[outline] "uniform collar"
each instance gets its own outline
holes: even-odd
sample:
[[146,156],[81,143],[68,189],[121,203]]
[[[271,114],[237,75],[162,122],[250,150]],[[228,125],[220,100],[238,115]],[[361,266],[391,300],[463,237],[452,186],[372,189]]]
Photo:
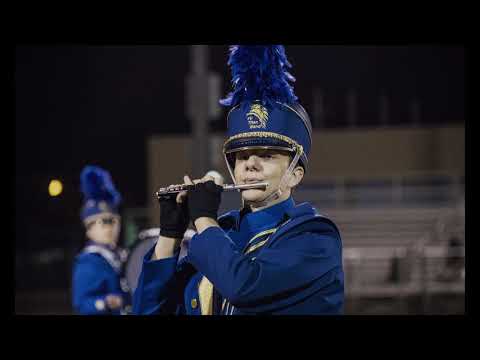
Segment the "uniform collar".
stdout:
[[91,240],[89,240],[86,244],[86,246],[96,246],[101,247],[111,252],[116,253],[118,252],[117,249],[118,251],[117,247],[115,247],[111,245],[99,243]]
[[279,203],[267,208],[254,212],[249,212],[243,215],[240,220],[240,230],[247,228],[252,231],[261,230],[272,227],[276,226],[285,216],[285,214],[289,214],[295,206],[295,203],[292,197],[291,197]]

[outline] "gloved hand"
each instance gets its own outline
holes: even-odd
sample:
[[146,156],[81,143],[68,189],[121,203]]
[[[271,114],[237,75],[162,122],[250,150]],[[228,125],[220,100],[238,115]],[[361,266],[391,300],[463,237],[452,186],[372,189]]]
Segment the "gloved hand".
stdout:
[[178,194],[168,194],[162,196],[159,198],[160,210],[160,235],[166,237],[182,239],[190,221],[188,214],[187,205],[185,201],[179,204],[176,199]]
[[214,183],[214,181],[210,180],[205,182],[195,184],[187,187],[188,194],[187,199],[189,215],[191,220],[194,221],[200,217],[208,217],[217,220],[217,215],[221,199],[221,194],[223,191],[223,187]]

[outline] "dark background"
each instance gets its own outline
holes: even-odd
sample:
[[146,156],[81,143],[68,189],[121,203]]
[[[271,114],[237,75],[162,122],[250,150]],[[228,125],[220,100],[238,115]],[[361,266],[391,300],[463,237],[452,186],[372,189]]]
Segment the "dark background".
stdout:
[[[189,133],[191,127],[185,111],[185,80],[190,68],[190,50],[188,46],[132,45],[62,45],[18,44],[15,49],[14,87],[15,113],[15,249],[17,256],[48,248],[65,246],[65,241],[74,247],[80,244],[83,235],[79,218],[81,195],[79,191],[79,173],[85,164],[95,164],[108,169],[122,194],[124,207],[145,207],[150,189],[146,189],[146,138],[154,134]],[[346,126],[344,99],[347,89],[354,88],[358,92],[360,104],[358,126],[372,127],[378,124],[378,95],[385,92],[391,100],[391,126],[400,126],[407,121],[407,103],[416,97],[422,104],[422,126],[463,122],[465,117],[465,49],[461,46],[418,45],[406,46],[310,46],[286,45],[287,55],[293,66],[291,72],[296,78],[295,93],[310,113],[313,105],[312,89],[317,86],[324,93],[327,110],[325,128],[341,128]],[[227,65],[228,45],[210,46],[210,70],[219,73],[223,80],[223,96],[229,91],[230,74]],[[48,183],[53,177],[62,180],[65,190],[59,197],[50,198],[47,191]],[[224,115],[211,124],[212,131],[222,131],[225,127]]]

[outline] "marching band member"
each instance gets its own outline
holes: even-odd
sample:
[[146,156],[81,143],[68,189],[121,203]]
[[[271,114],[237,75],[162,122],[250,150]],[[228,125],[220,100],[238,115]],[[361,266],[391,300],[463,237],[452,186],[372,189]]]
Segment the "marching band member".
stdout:
[[121,218],[117,209],[121,200],[121,196],[116,189],[108,172],[98,167],[92,166],[86,166],[82,171],[80,177],[82,190],[84,197],[84,204],[81,211],[81,218],[86,230],[87,243],[75,260],[73,269],[72,290],[73,306],[76,313],[83,315],[115,315],[126,314],[131,308],[131,300],[128,288],[122,274],[123,270],[123,265],[126,259],[126,253],[117,247],[121,226]]
[[[234,46],[230,48],[229,64],[232,70],[233,90],[221,103],[232,108],[227,116],[228,134],[223,151],[234,185],[268,182],[267,188],[242,190],[242,208],[217,217],[223,187],[220,181],[210,176],[194,180],[184,177],[188,189],[177,194],[167,194],[160,197],[160,235],[156,244],[145,256],[142,270],[134,297],[134,314],[251,315],[261,314],[276,315],[309,315],[342,314],[344,303],[344,282],[341,237],[335,224],[317,212],[309,203],[295,204],[291,192],[301,182],[307,168],[312,139],[310,118],[298,101],[289,82],[295,80],[286,70],[291,66],[287,60],[283,45],[265,46]],[[194,224],[197,232],[190,241],[187,255],[178,262],[180,242],[190,221]]]

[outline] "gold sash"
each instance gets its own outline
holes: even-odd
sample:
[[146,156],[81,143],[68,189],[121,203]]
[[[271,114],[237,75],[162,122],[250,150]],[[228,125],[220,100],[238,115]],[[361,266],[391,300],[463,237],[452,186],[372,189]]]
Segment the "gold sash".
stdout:
[[202,315],[213,315],[213,285],[204,275],[199,283],[198,289],[200,306]]

